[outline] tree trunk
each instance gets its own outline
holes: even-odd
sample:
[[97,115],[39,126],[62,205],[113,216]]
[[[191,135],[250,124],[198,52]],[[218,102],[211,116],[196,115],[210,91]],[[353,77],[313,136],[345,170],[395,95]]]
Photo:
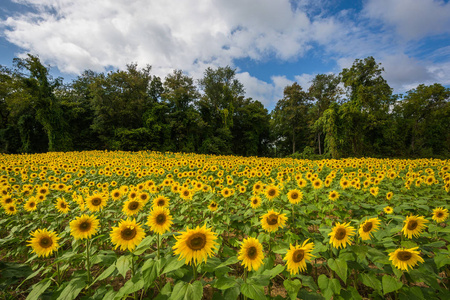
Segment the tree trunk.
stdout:
[[321,132],[319,132],[318,135],[318,141],[319,155],[320,155],[322,154],[321,149]]

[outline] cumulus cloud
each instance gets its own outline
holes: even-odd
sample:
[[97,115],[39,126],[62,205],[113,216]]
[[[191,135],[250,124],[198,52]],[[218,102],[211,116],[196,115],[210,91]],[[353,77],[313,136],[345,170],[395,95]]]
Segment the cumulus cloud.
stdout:
[[381,20],[386,27],[394,27],[400,36],[406,39],[418,39],[430,34],[437,35],[435,34],[450,33],[450,3],[438,0],[398,0],[394,1],[388,0],[370,0],[366,3],[365,10],[365,14],[371,18]]

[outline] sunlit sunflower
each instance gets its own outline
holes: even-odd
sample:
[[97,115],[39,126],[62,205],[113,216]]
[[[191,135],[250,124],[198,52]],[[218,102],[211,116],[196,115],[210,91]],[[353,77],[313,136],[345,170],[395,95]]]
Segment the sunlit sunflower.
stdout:
[[26,202],[24,205],[24,209],[29,212],[34,211],[37,209],[37,203],[35,198],[34,197],[30,197]]
[[378,227],[380,223],[380,220],[377,218],[372,218],[370,219],[369,219],[360,224],[359,232],[359,236],[360,236],[362,240],[368,240],[370,239],[372,234],[378,230]]
[[318,178],[317,178],[313,180],[312,183],[314,189],[318,189],[322,188],[323,184],[322,180]]
[[369,189],[370,193],[371,194],[374,196],[377,196],[379,191],[379,188],[377,187],[373,187]]
[[268,200],[272,200],[277,197],[279,196],[279,190],[277,186],[271,185],[269,187],[268,185],[265,191],[265,195]]
[[15,215],[17,213],[17,209],[15,205],[16,204],[8,204],[3,206],[6,214],[11,215]]
[[206,228],[206,224],[202,227],[197,226],[194,230],[187,228],[185,232],[181,232],[180,231],[181,235],[175,237],[177,241],[173,247],[174,253],[175,255],[179,255],[179,260],[185,259],[185,264],[191,264],[192,261],[194,265],[196,265],[204,261],[206,262],[208,257],[213,255],[213,249],[217,249],[215,245],[218,245],[216,241],[216,233],[211,232],[211,228]]
[[355,233],[354,234],[355,228],[351,226],[350,227],[350,223],[342,223],[342,224],[338,222],[332,229],[332,232],[329,233],[330,238],[330,242],[333,246],[334,247],[338,249],[342,247],[342,248],[346,248],[347,244],[351,245],[351,238]]
[[250,204],[253,209],[255,209],[261,206],[261,202],[262,202],[261,198],[258,196],[254,196],[250,198]]
[[388,192],[386,195],[386,199],[389,200],[391,200],[393,196],[393,192]]
[[248,271],[253,271],[251,270],[257,271],[263,263],[264,256],[262,244],[260,243],[258,239],[252,237],[248,237],[250,238],[244,239],[240,250],[238,254],[238,259],[242,261],[242,265],[248,269]]
[[73,220],[69,223],[71,230],[71,235],[76,239],[83,239],[90,238],[97,233],[99,225],[99,221],[95,216],[91,216],[84,214],[82,216],[78,217],[74,220]]
[[160,195],[153,199],[153,207],[169,207],[169,198],[168,198],[164,196]]
[[270,210],[270,211],[261,217],[261,223],[262,227],[265,231],[270,232],[277,231],[279,227],[284,227],[286,222],[287,218],[285,214],[281,214],[272,210]]
[[122,210],[127,216],[131,216],[136,214],[142,209],[144,205],[138,198],[133,198],[135,199],[128,199],[128,200],[124,202]]
[[99,194],[95,194],[91,196],[89,196],[86,200],[86,205],[91,212],[95,212],[99,211],[104,207],[106,206],[107,202],[107,200],[103,195]]
[[384,206],[383,211],[387,214],[392,214],[393,212],[393,208],[389,206],[385,207]]
[[414,247],[409,249],[403,248],[398,249],[393,252],[389,253],[389,260],[391,260],[393,265],[397,268],[401,270],[408,271],[408,268],[412,268],[420,262],[423,263],[424,261],[420,255],[420,251],[415,250],[419,248],[418,247]]
[[283,260],[287,261],[286,266],[287,264],[287,269],[290,273],[292,275],[298,274],[300,271],[304,271],[307,269],[306,264],[306,260],[310,260],[314,256],[310,253],[314,250],[314,243],[308,243],[308,238],[302,245],[298,245],[294,246],[290,243],[290,248],[287,253]]
[[151,230],[161,235],[168,231],[173,223],[172,220],[172,216],[170,215],[170,211],[166,208],[159,206],[155,206],[148,217],[147,221],[147,225],[149,226]]
[[150,198],[149,194],[145,192],[140,192],[142,193],[139,193],[137,198],[145,205],[149,200]]
[[119,189],[114,189],[111,193],[111,198],[115,201],[119,200],[123,195],[122,191]]
[[439,207],[435,209],[434,209],[432,213],[433,214],[432,219],[438,223],[444,222],[448,217],[449,215],[448,209],[444,209],[443,207]]
[[46,229],[39,229],[31,233],[32,238],[26,242],[28,242],[27,246],[31,246],[33,250],[39,257],[43,256],[46,257],[50,255],[59,248],[58,241],[60,239],[54,231],[49,231]]
[[218,204],[214,201],[212,201],[209,205],[208,207],[210,211],[214,212],[215,211],[218,209]]
[[328,197],[329,200],[334,201],[338,199],[340,195],[337,191],[333,190],[334,191],[330,191]]
[[401,231],[402,231],[404,235],[411,239],[413,235],[415,237],[419,237],[423,230],[428,226],[424,224],[430,221],[426,220],[423,216],[416,216],[410,215],[412,216],[407,216],[405,221],[404,222],[405,224]]
[[192,200],[193,195],[191,191],[187,188],[186,187],[182,187],[180,190],[180,196],[182,199],[187,201]]
[[62,198],[57,198],[57,202],[56,202],[55,206],[58,211],[58,212],[66,214],[67,213],[70,211],[70,207],[68,203]]
[[296,204],[303,200],[303,193],[301,191],[294,189],[295,190],[290,190],[287,195],[288,199],[291,204]]
[[132,220],[129,219],[125,220],[120,220],[118,227],[112,227],[112,231],[110,233],[111,240],[114,245],[116,250],[119,246],[121,250],[127,249],[132,252],[136,246],[144,239],[145,233],[140,224],[134,219]]

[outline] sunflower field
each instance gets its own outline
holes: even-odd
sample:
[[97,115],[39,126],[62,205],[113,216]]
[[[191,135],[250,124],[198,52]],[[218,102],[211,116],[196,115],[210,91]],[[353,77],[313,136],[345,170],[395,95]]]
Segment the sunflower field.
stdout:
[[178,153],[85,151],[77,152],[12,155],[0,154],[0,299],[304,299],[450,299],[450,229],[449,222],[450,161],[437,159],[400,160],[367,158],[332,160],[308,160],[206,155]]

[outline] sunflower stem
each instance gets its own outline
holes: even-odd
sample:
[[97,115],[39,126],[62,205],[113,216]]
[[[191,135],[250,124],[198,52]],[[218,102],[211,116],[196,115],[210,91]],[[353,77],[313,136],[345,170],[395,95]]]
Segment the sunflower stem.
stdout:
[[[244,267],[244,275],[243,279],[244,283],[246,283],[247,277],[248,274],[246,273],[248,272],[246,267],[245,269]],[[247,296],[244,295],[244,300],[247,300]]]
[[92,280],[90,270],[90,246],[89,239],[87,239],[86,242],[86,268],[88,281],[88,285],[90,285]]
[[194,263],[192,264],[193,268],[193,280],[195,281],[197,278],[197,265]]

